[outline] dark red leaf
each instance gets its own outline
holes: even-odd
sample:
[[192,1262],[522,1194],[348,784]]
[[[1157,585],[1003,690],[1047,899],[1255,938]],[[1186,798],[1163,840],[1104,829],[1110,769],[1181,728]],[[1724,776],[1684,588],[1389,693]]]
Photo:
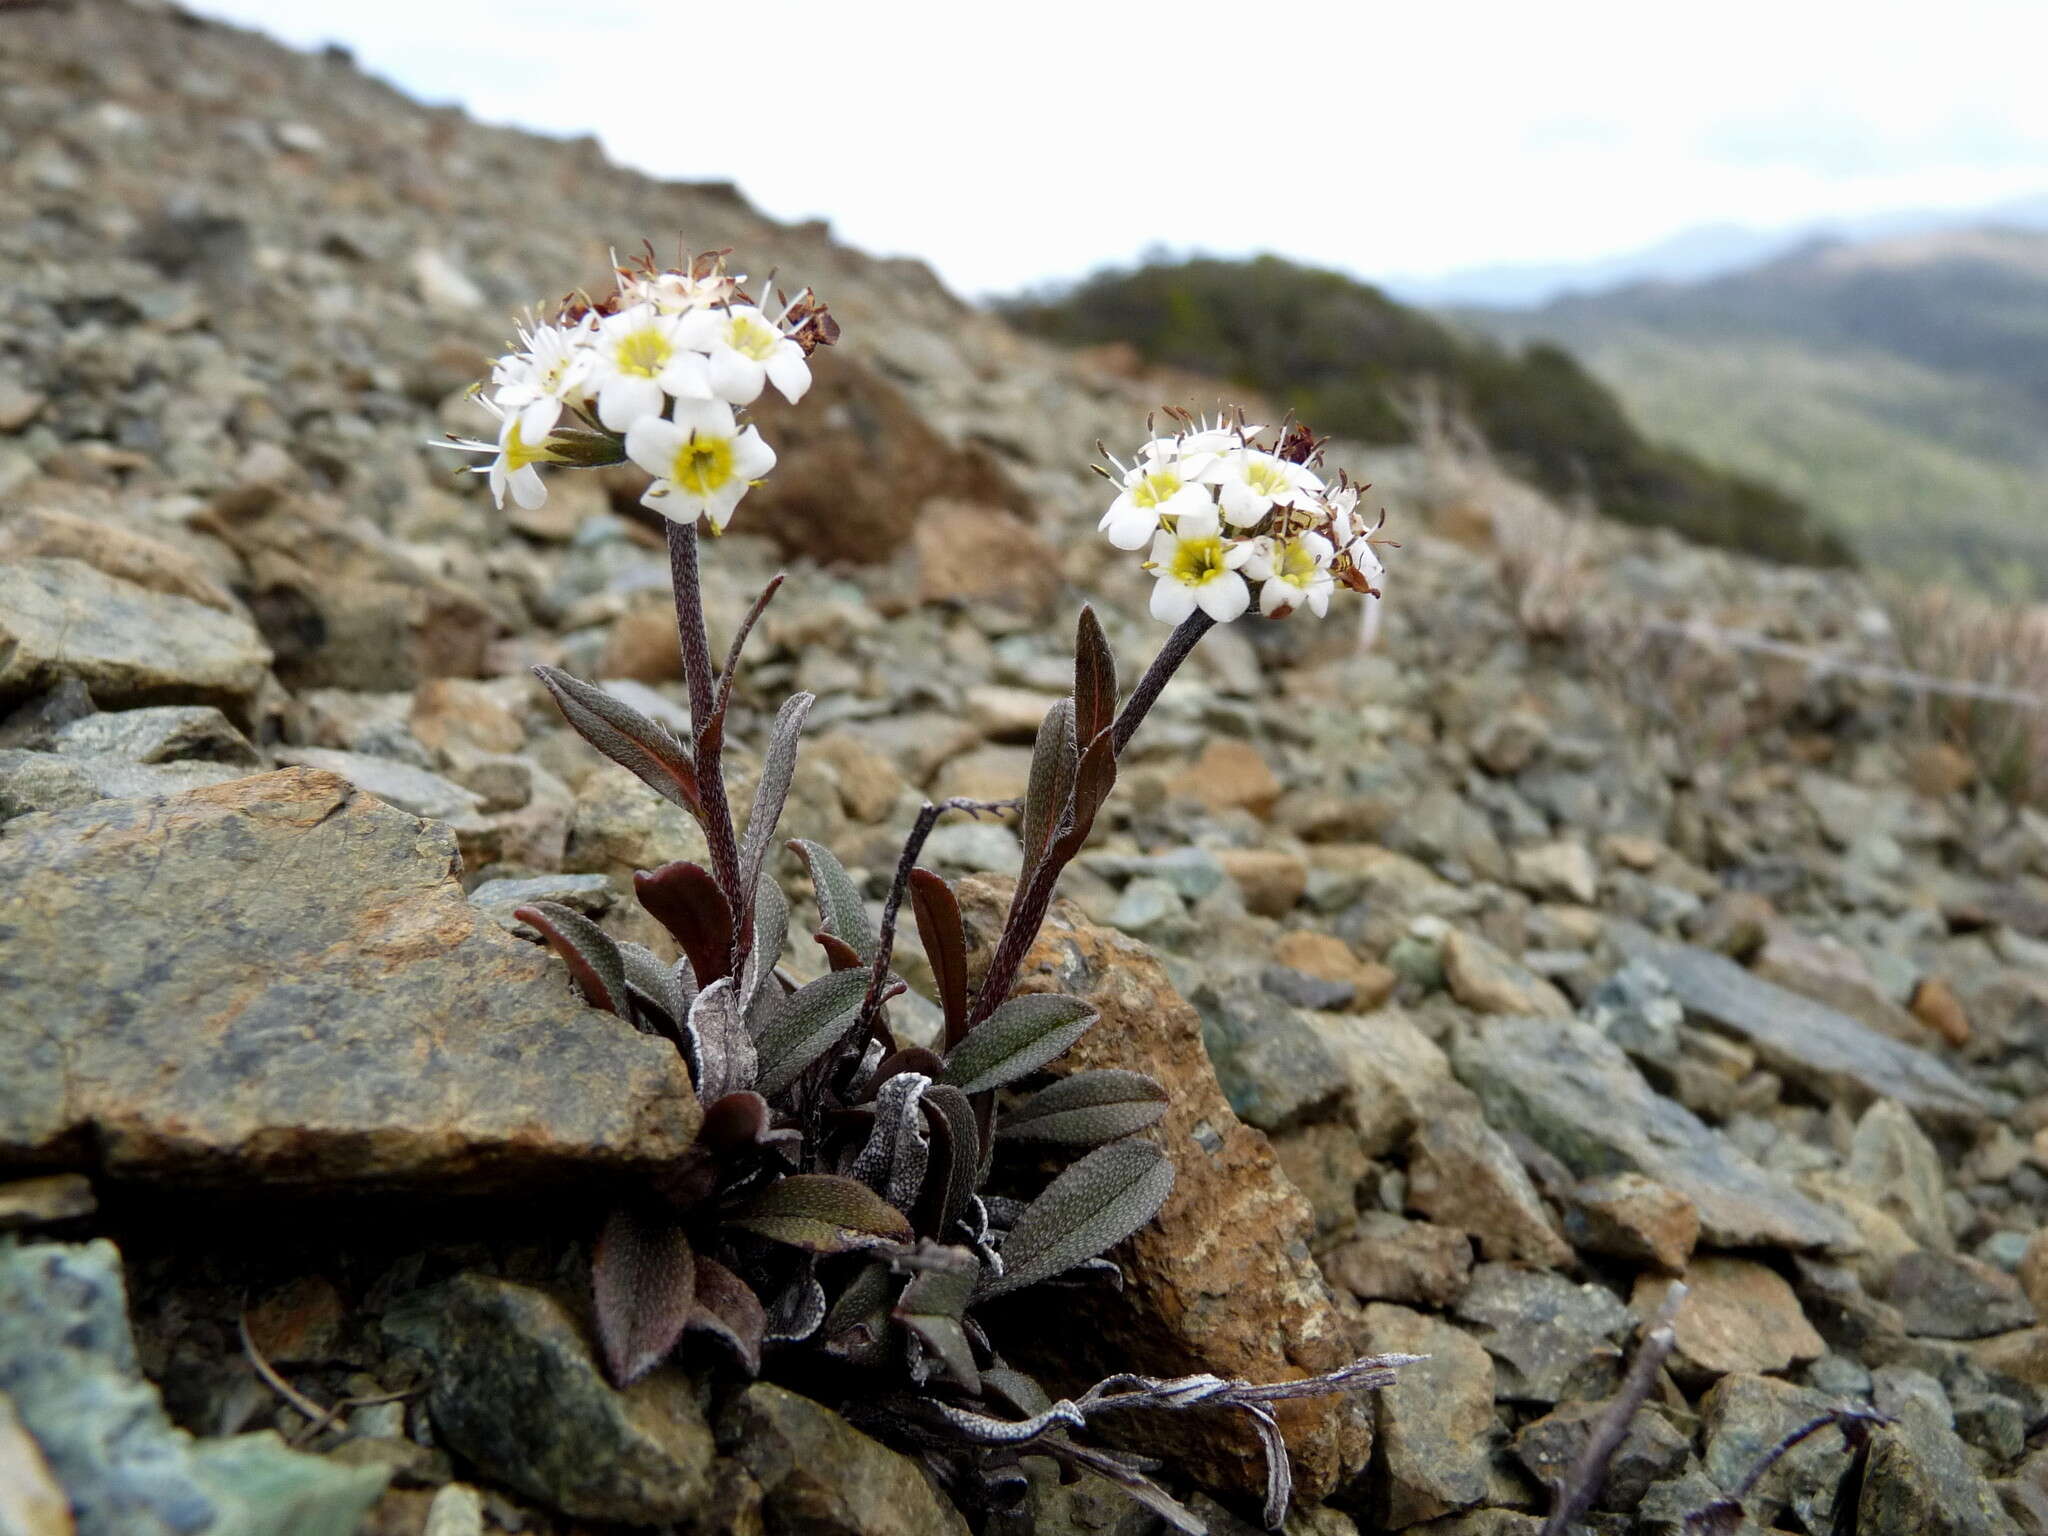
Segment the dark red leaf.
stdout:
[[958,901],[949,883],[928,869],[916,868],[909,875],[909,890],[919,936],[931,966],[945,1021],[944,1045],[949,1049],[965,1034],[968,1004],[967,956],[964,929]]
[[686,953],[700,988],[730,974],[733,945],[732,913],[712,874],[697,864],[678,860],[653,871],[635,872],[635,889],[640,903],[671,935]]
[[1078,619],[1075,656],[1074,721],[1076,741],[1084,746],[1113,725],[1116,711],[1118,686],[1114,657],[1092,607],[1083,605]]
[[770,1107],[761,1095],[750,1090],[741,1090],[726,1094],[705,1108],[698,1139],[713,1150],[726,1150],[759,1144],[769,1131],[771,1123]]
[[821,931],[813,935],[814,940],[824,952],[833,971],[839,971],[868,968],[868,962],[862,959],[852,946],[833,935]]
[[615,942],[587,917],[557,903],[545,902],[516,908],[513,915],[542,933],[552,949],[566,961],[582,995],[593,1006],[630,1019],[625,963]]
[[766,1329],[766,1313],[757,1295],[739,1276],[718,1262],[699,1256],[695,1262],[695,1307],[686,1326],[691,1331],[711,1332],[729,1347],[751,1376],[759,1376],[762,1345]]
[[697,1302],[693,1253],[680,1226],[667,1214],[651,1209],[634,1210],[621,1207],[609,1217],[598,1242],[593,1265],[593,1286],[598,1330],[610,1376],[616,1385],[626,1387],[657,1365],[676,1344]]
[[873,1095],[887,1080],[907,1072],[914,1072],[936,1080],[943,1070],[943,1063],[937,1054],[924,1047],[911,1046],[894,1052],[880,1062],[868,1086],[868,1094]]

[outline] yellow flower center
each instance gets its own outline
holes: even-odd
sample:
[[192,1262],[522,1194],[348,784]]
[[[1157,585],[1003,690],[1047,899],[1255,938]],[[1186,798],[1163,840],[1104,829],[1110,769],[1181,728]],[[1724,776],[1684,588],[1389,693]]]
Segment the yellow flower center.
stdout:
[[1245,478],[1248,488],[1257,495],[1269,499],[1277,497],[1288,489],[1286,477],[1277,465],[1261,460],[1253,460],[1246,465]]
[[1183,488],[1178,475],[1169,469],[1158,469],[1144,476],[1132,490],[1133,503],[1143,510],[1152,510],[1166,503]]
[[507,473],[514,473],[536,462],[558,462],[557,457],[547,444],[546,438],[540,444],[529,444],[525,441],[516,416],[510,423],[500,445],[500,451]]
[[1224,544],[1220,537],[1181,540],[1177,543],[1169,568],[1172,578],[1187,586],[1200,586],[1216,579],[1226,573]]
[[733,477],[733,447],[730,438],[697,436],[685,443],[678,449],[669,476],[674,483],[692,495],[705,496],[717,491]]
[[755,361],[764,362],[769,358],[781,338],[778,332],[757,317],[748,315],[735,317],[728,326],[728,342],[736,351]]
[[1306,587],[1313,582],[1319,571],[1314,555],[1302,540],[1289,540],[1279,543],[1274,568],[1276,578],[1300,587]]
[[629,333],[620,339],[615,350],[615,363],[620,372],[650,378],[657,376],[668,365],[673,353],[672,344],[659,328],[649,326]]

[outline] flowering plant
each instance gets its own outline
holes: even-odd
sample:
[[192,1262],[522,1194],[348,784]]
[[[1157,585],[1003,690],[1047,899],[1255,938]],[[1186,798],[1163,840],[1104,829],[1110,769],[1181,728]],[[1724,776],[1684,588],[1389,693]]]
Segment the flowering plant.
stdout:
[[[1058,1401],[1004,1360],[976,1307],[1061,1277],[1117,1270],[1099,1256],[1150,1222],[1173,1189],[1173,1165],[1145,1133],[1167,1109],[1161,1085],[1131,1070],[1084,1071],[1047,1080],[1047,1070],[1098,1018],[1083,998],[1011,992],[1063,869],[1086,842],[1131,736],[1209,624],[1246,612],[1255,580],[1263,614],[1324,610],[1334,581],[1360,586],[1371,547],[1350,533],[1355,494],[1322,485],[1307,434],[1292,430],[1269,452],[1243,427],[1197,427],[1148,445],[1105,524],[1123,548],[1151,539],[1162,574],[1153,611],[1180,624],[1136,686],[1121,700],[1114,657],[1091,609],[1079,615],[1073,691],[1044,717],[1023,802],[925,804],[873,916],[864,893],[828,848],[796,839],[817,909],[821,973],[801,981],[782,963],[792,907],[768,868],[812,695],[798,692],[777,712],[744,832],[738,832],[721,767],[726,726],[745,640],[783,578],[765,587],[714,668],[700,591],[698,522],[720,529],[776,457],[737,412],[771,385],[794,402],[809,386],[809,356],[838,330],[808,289],[770,318],[712,256],[675,271],[622,267],[616,293],[528,325],[494,371],[487,404],[502,421],[497,443],[457,443],[486,454],[493,493],[531,506],[546,494],[537,467],[637,463],[653,477],[642,503],[664,515],[691,723],[687,743],[598,687],[545,665],[535,671],[582,737],[701,822],[710,857],[637,873],[636,895],[681,951],[671,963],[565,907],[541,901],[518,912],[563,957],[586,1000],[677,1046],[704,1110],[698,1142],[658,1186],[621,1203],[606,1222],[592,1261],[597,1323],[609,1371],[622,1385],[653,1369],[691,1332],[706,1336],[752,1374],[786,1357],[806,1362],[806,1386],[844,1380],[839,1406],[859,1423],[916,1451],[964,1504],[985,1506],[1023,1495],[1019,1456],[1040,1455],[1109,1476],[1185,1531],[1203,1526],[1145,1475],[1152,1466],[1080,1435],[1098,1412],[1232,1406],[1252,1417],[1268,1453],[1267,1522],[1285,1518],[1291,1480],[1273,1402],[1383,1384],[1405,1356],[1367,1359],[1320,1377],[1263,1386],[1206,1375],[1164,1379],[1122,1374]],[[977,987],[954,889],[916,860],[944,813],[1019,815],[1024,873]],[[906,899],[933,976],[944,1029],[936,1049],[900,1043],[888,1007],[907,987],[890,967]],[[1028,1202],[989,1188],[1000,1149],[1085,1151]]]

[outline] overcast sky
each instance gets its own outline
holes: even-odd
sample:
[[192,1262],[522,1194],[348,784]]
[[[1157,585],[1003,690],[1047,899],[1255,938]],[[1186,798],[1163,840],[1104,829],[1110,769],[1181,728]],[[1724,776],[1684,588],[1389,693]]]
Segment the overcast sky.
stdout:
[[1226,253],[1271,250],[1368,275],[1428,275],[1499,262],[1577,260],[1627,251],[1704,222],[1780,226],[1831,215],[1979,205],[2048,190],[2048,0],[1727,0],[1678,7],[1623,0],[1379,5],[1322,1],[972,4],[775,0],[717,8],[665,0],[200,0],[192,8],[259,27],[294,45],[345,44],[365,68],[428,101],[460,103],[481,119],[595,136],[615,159],[660,175],[733,181],[773,217],[829,219],[840,237],[872,251],[918,255],[967,295],[1077,274],[1155,245]]

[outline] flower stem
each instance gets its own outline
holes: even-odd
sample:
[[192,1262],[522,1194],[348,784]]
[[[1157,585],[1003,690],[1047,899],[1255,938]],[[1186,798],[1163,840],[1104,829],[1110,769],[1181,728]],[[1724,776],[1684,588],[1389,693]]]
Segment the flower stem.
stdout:
[[1198,609],[1175,627],[1125,702],[1114,723],[1112,741],[1119,757],[1179,666],[1186,660],[1202,637],[1214,626],[1216,621]]
[[741,893],[738,850],[722,767],[723,723],[717,712],[716,683],[704,617],[696,524],[670,520],[666,530],[682,660],[690,699],[695,765],[703,807],[702,822],[713,865],[712,874],[731,907],[735,932],[751,909],[750,893]]

